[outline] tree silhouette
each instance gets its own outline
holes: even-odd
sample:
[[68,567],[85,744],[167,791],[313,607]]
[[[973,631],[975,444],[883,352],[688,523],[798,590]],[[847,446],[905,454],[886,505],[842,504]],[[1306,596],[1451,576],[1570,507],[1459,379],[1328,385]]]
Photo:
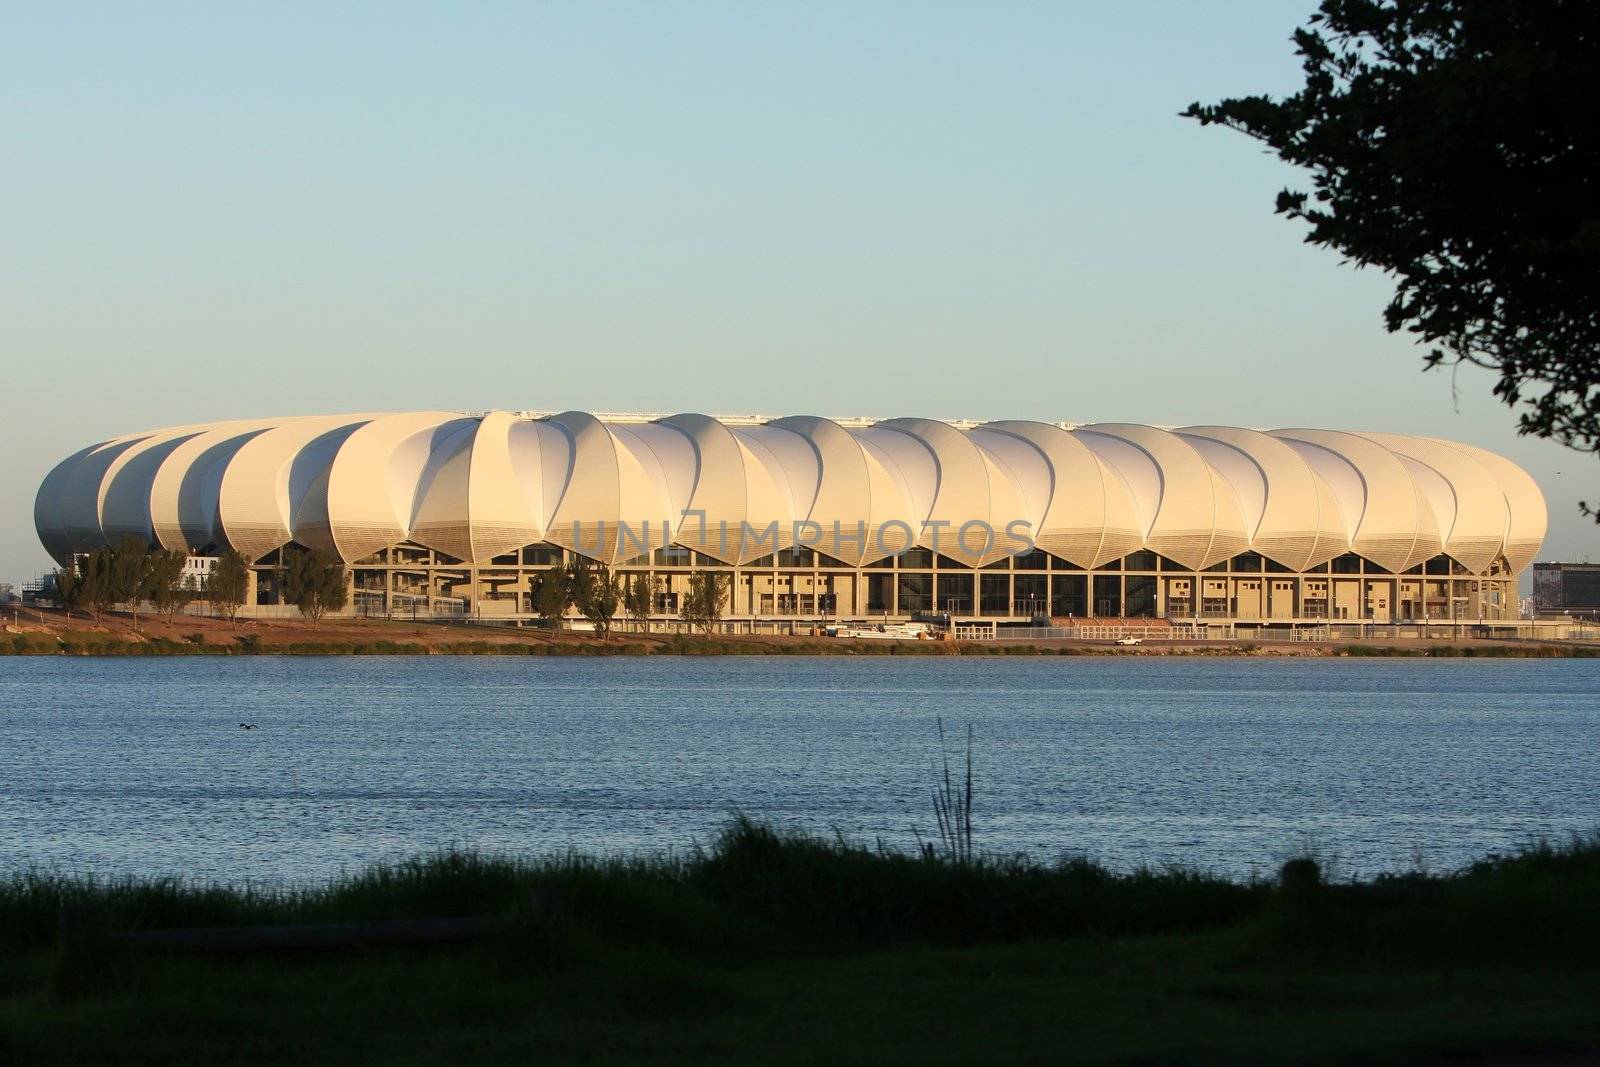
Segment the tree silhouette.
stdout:
[[1600,122],[1600,5],[1584,0],[1503,3],[1498,0],[1327,0],[1293,38],[1306,80],[1299,92],[1278,100],[1260,94],[1189,106],[1184,115],[1243,132],[1310,173],[1312,191],[1283,190],[1275,210],[1309,225],[1306,241],[1337,251],[1358,266],[1374,266],[1396,278],[1396,290],[1383,315],[1388,330],[1410,333],[1426,348],[1425,365],[1471,363],[1498,371],[1494,394],[1519,410],[1519,430],[1589,452],[1600,449]]

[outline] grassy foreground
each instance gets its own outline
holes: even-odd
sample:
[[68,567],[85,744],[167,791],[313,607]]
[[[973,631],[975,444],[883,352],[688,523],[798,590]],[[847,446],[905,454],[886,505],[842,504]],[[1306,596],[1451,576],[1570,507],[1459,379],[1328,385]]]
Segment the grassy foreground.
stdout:
[[[1116,875],[1083,860],[1045,867],[1024,860],[955,862],[789,835],[737,820],[710,849],[677,859],[600,862],[577,856],[522,863],[454,853],[369,871],[321,888],[282,891],[205,889],[168,881],[89,882],[34,874],[0,882],[0,1062],[526,1062],[530,1060],[855,1062],[1062,1061],[1394,1062],[1461,1058],[1471,1062],[1576,1062],[1600,1050],[1600,838],[1483,861],[1460,873],[1325,885],[1309,862],[1291,863],[1278,883],[1241,884],[1178,869]],[[473,945],[216,956],[165,955],[118,948],[107,932],[132,929],[470,915],[510,916],[505,934]]]

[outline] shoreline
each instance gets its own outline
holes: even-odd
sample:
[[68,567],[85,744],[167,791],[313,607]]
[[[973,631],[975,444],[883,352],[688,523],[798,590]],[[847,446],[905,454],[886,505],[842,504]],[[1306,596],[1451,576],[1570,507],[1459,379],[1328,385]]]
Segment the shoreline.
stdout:
[[614,630],[606,640],[591,633],[359,619],[311,620],[227,620],[195,616],[143,616],[107,615],[97,623],[56,612],[30,611],[30,615],[6,624],[0,639],[0,656],[166,657],[171,656],[745,656],[749,655],[864,656],[1127,656],[1337,658],[1600,658],[1600,643],[1529,641],[1381,639],[1328,642],[1237,640],[1197,641],[1153,641],[1131,647],[1091,640],[1019,641],[870,640],[784,635],[710,635]]

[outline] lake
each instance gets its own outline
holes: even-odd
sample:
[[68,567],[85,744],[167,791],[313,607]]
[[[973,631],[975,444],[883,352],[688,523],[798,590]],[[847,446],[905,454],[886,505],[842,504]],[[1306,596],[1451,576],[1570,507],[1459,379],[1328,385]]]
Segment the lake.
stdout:
[[69,872],[175,874],[216,881],[309,882],[369,863],[453,845],[499,852],[662,852],[706,843],[736,809],[773,823],[906,847],[930,833],[940,717],[957,763],[969,724],[974,734],[976,844],[989,852],[1082,853],[1119,867],[1173,862],[1239,876],[1267,872],[1288,855],[1313,848],[1347,876],[1425,865],[1436,871],[1533,840],[1600,828],[1600,661],[1129,657],[279,658],[94,659],[0,658],[0,873],[35,865]]

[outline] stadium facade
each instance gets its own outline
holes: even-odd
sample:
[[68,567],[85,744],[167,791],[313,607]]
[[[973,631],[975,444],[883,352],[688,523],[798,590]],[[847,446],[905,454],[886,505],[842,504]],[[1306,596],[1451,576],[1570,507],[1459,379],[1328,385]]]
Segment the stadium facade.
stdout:
[[790,628],[823,620],[904,620],[932,614],[1001,625],[1068,619],[1139,618],[1286,628],[1356,622],[1513,620],[1519,575],[1537,555],[1547,526],[1544,498],[1531,476],[1504,458],[1467,444],[1382,433],[1003,421],[978,424],[917,419],[754,418],[437,411],[301,417],[188,425],[119,437],[84,448],[55,466],[38,490],[34,520],[43,545],[58,562],[130,535],[203,557],[231,547],[253,562],[252,604],[265,612],[278,602],[280,553],[291,543],[335,553],[350,567],[353,612],[513,619],[530,616],[536,575],[579,554],[627,573],[648,571],[659,577],[658,616],[674,618],[693,571],[711,568],[730,575],[726,619],[757,628]]

